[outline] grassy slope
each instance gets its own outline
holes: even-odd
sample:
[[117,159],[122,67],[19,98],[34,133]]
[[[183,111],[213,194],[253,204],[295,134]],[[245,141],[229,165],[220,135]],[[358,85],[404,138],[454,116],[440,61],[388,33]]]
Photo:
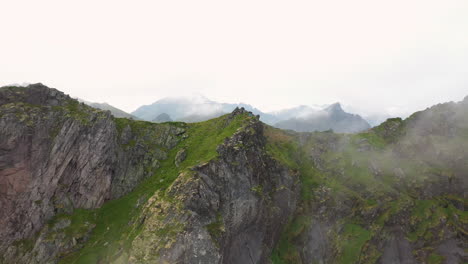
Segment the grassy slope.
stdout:
[[290,263],[297,263],[299,259],[298,251],[295,245],[292,241],[304,231],[310,225],[310,217],[307,213],[308,204],[312,199],[312,189],[317,186],[317,183],[323,180],[322,175],[316,169],[315,170],[305,158],[303,151],[293,137],[287,134],[282,130],[268,126],[265,126],[265,134],[268,140],[267,148],[267,152],[281,163],[298,172],[299,172],[301,184],[300,206],[303,208],[298,208],[295,216],[292,216],[290,222],[283,233],[277,246],[272,255],[272,261],[277,264]]
[[[453,175],[449,168],[437,167],[420,160],[390,157],[388,149],[403,136],[406,125],[401,119],[391,119],[382,125],[369,131],[354,135],[339,135],[328,133],[314,133],[306,140],[300,140],[298,134],[288,134],[275,128],[267,128],[268,148],[272,156],[291,168],[299,171],[301,175],[302,191],[300,207],[284,231],[278,244],[272,255],[272,263],[301,263],[298,246],[301,242],[301,235],[312,224],[311,217],[316,215],[311,209],[312,203],[321,203],[319,196],[313,194],[319,192],[319,188],[329,188],[331,199],[337,201],[353,201],[353,210],[336,224],[343,226],[340,232],[334,235],[333,242],[337,256],[335,263],[374,263],[381,254],[372,244],[372,239],[383,239],[385,224],[391,219],[399,216],[404,211],[410,214],[408,222],[412,231],[406,235],[410,241],[422,240],[433,241],[439,238],[437,231],[445,225],[466,234],[460,223],[466,223],[468,214],[453,207],[448,196],[436,197],[430,200],[418,200],[418,194],[412,190],[432,180],[435,171],[438,175]],[[325,150],[321,156],[324,160],[320,171],[314,168],[310,159],[306,158],[308,150],[319,147],[321,141],[333,141],[338,136],[338,151]],[[457,147],[466,146],[466,141],[460,142],[460,138],[454,138],[448,141],[444,138],[435,138],[434,142],[442,141],[448,153],[457,153]],[[394,174],[394,168],[402,168],[408,177],[404,181],[396,178]],[[368,219],[360,214],[367,211],[379,212],[373,219]],[[427,261],[439,260],[438,255],[432,253]],[[416,139],[406,137],[404,144],[408,144]],[[371,150],[359,151],[363,144],[368,146]],[[378,168],[378,176],[372,171],[372,167]],[[466,199],[455,197],[463,203],[467,203]]]
[[[161,163],[161,167],[149,178],[139,185],[135,190],[121,198],[107,202],[100,208],[96,210],[76,210],[74,214],[57,216],[52,222],[64,217],[72,220],[72,225],[65,230],[67,235],[80,237],[80,232],[86,231],[88,226],[95,226],[89,239],[82,249],[63,256],[60,263],[96,263],[100,261],[109,261],[114,258],[113,253],[127,249],[139,231],[138,225],[133,223],[141,211],[141,206],[136,206],[142,204],[157,191],[165,191],[178,176],[182,172],[197,164],[211,160],[217,156],[216,146],[222,143],[225,138],[229,137],[244,124],[244,120],[249,117],[245,115],[238,115],[230,122],[226,123],[226,116],[199,123],[187,124],[187,130],[188,138],[182,141],[175,148],[170,151],[167,159]],[[187,156],[178,169],[174,164],[175,155],[182,148],[186,148]],[[117,119],[118,126],[122,126],[126,123],[131,123],[132,129],[153,124],[141,121],[133,121]]]

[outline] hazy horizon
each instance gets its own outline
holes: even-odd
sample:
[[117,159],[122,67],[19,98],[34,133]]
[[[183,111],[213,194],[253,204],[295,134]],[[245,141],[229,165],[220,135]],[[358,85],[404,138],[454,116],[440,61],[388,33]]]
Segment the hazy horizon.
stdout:
[[328,2],[310,1],[238,1],[234,3],[219,1],[134,2],[114,1],[83,1],[71,3],[55,1],[18,1],[3,3],[0,24],[5,41],[0,43],[0,86],[15,83],[41,83],[61,90],[75,97],[94,102],[105,102],[128,112],[168,96],[201,94],[214,101],[230,103],[247,103],[267,112],[302,105],[322,105],[340,102],[350,111],[360,114],[386,114],[404,116],[438,103],[462,100],[468,92],[468,1],[461,0],[437,1],[332,1]]

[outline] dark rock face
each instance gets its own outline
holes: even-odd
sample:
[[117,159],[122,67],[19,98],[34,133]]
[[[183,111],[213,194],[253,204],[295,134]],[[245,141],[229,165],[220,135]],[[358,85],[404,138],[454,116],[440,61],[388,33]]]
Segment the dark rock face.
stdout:
[[161,133],[160,142],[154,142],[161,147],[149,152],[145,146],[135,145],[122,149],[126,141],[137,138],[127,126],[119,134],[113,118],[109,112],[98,111],[78,103],[59,91],[38,84],[23,88],[0,88],[0,226],[0,250],[5,250],[13,241],[28,238],[41,229],[45,222],[57,213],[70,212],[75,208],[96,208],[101,206],[105,200],[119,197],[131,190],[144,178],[148,176],[152,166],[157,168],[157,162],[166,156],[164,149],[173,147],[178,141],[176,134],[181,132],[179,128],[168,126],[158,127]]
[[[257,119],[218,147],[219,159],[195,167],[190,178],[180,177],[170,191],[181,203],[182,210],[169,209],[168,219],[185,222],[185,231],[179,234],[169,246],[165,245],[155,249],[147,242],[153,240],[149,234],[155,233],[151,226],[156,226],[155,212],[149,211],[144,217],[146,227],[140,236],[135,239],[130,259],[140,263],[269,263],[271,252],[277,241],[281,231],[296,207],[299,186],[296,175],[266,154],[265,149],[265,138],[263,134],[263,126]],[[237,109],[231,115],[242,114],[242,109]],[[154,207],[164,207],[162,204]]]
[[386,263],[391,264],[389,263],[408,264],[414,264],[418,263],[412,253],[413,248],[409,241],[406,239],[402,233],[397,233],[388,239],[383,247],[384,251],[378,262],[383,264]]
[[6,87],[0,90],[0,105],[4,105],[10,103],[24,102],[24,103],[32,105],[42,105],[57,106],[66,104],[67,100],[71,99],[69,96],[55,89],[47,87],[39,83],[37,84],[29,85],[27,89],[16,87],[11,87],[11,89],[7,89],[10,87]]
[[180,163],[184,161],[186,159],[187,155],[187,153],[185,149],[181,149],[183,150],[178,151],[175,158],[175,164],[178,168],[180,164]]
[[[268,263],[271,250],[276,243],[283,225],[287,224],[288,216],[295,211],[299,186],[294,185],[295,177],[288,169],[281,166],[264,153],[265,140],[262,133],[263,126],[259,123],[254,123],[252,127],[253,135],[246,132],[237,134],[224,144],[220,146],[218,151],[223,159],[201,167],[197,170],[200,177],[207,177],[211,179],[209,187],[220,198],[215,202],[219,205],[216,211],[221,212],[225,227],[225,231],[218,239],[220,246],[221,263]],[[208,206],[193,208],[201,214],[202,210],[210,210]],[[214,213],[216,208],[212,208],[210,212]],[[244,145],[239,147],[239,143]]]
[[314,261],[318,263],[327,263],[333,259],[333,253],[331,249],[331,242],[328,235],[332,229],[329,223],[325,223],[315,218],[311,227],[305,235],[304,241],[304,249],[302,252],[301,258],[304,260]]

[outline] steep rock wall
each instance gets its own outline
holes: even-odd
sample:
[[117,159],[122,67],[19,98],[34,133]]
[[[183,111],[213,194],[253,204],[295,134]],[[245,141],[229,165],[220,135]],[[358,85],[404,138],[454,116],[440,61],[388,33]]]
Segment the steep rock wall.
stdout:
[[[134,240],[129,259],[134,263],[268,263],[272,249],[275,245],[282,230],[296,206],[299,187],[297,175],[267,154],[265,147],[266,142],[263,132],[263,124],[255,119],[218,147],[218,158],[203,164],[193,167],[189,176],[181,175],[168,192],[178,201],[175,206],[157,202],[149,202],[143,217],[143,232]],[[177,234],[171,239],[161,238],[157,231],[172,225],[180,225],[176,228]],[[167,212],[164,220],[159,219],[162,212]]]
[[[43,227],[47,220],[59,213],[70,213],[76,208],[83,208],[87,209],[100,207],[106,200],[119,197],[133,189],[141,180],[150,175],[158,165],[158,160],[165,159],[167,150],[176,145],[184,129],[167,125],[151,125],[146,133],[137,134],[124,122],[120,129],[116,128],[116,120],[107,112],[100,111],[79,103],[63,93],[36,83],[25,88],[9,87],[0,89],[0,209],[0,250],[7,251],[6,255],[14,255],[16,250],[8,247],[15,241],[31,237]],[[148,139],[143,137],[158,137],[152,143],[150,152],[148,146],[140,143]]]

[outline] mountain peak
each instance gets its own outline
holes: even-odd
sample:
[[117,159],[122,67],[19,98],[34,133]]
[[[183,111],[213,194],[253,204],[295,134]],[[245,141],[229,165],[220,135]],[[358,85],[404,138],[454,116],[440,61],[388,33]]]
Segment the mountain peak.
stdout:
[[324,110],[331,112],[344,112],[344,110],[342,108],[341,104],[338,102],[335,103],[330,105]]
[[230,115],[233,116],[235,116],[243,114],[248,114],[253,115],[253,113],[247,110],[243,107],[236,107],[232,112]]
[[168,122],[173,121],[171,117],[166,113],[162,113],[158,115],[153,121],[154,122],[160,123],[164,122]]
[[25,87],[23,86],[8,86],[0,87],[0,105],[12,102],[22,102],[34,105],[55,106],[64,104],[70,97],[62,92],[56,89],[47,87],[41,83],[37,83],[35,84],[31,84]]

